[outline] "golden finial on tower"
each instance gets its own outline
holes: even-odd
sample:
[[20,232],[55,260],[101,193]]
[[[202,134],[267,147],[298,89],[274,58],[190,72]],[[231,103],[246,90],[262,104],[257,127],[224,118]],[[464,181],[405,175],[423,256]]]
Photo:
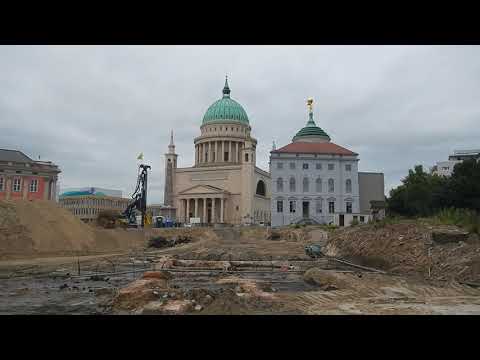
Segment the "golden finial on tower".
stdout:
[[307,102],[307,106],[309,110],[310,113],[313,112],[313,98],[308,98]]

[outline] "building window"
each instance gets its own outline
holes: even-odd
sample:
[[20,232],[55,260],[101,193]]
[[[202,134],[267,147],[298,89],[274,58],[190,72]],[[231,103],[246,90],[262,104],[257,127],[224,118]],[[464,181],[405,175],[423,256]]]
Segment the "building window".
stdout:
[[249,160],[249,156],[248,155],[250,154],[246,153],[245,156],[245,162],[248,162]]
[[289,186],[290,192],[294,192],[296,191],[296,187],[295,178],[293,177],[291,177],[289,182]]
[[322,213],[322,201],[321,199],[317,199],[316,202],[316,213]]
[[353,216],[353,221],[358,221],[358,216]]
[[20,192],[21,190],[21,179],[19,178],[15,178],[13,182],[13,192]]
[[256,193],[258,195],[265,196],[266,194],[266,188],[265,184],[263,180],[259,180],[257,184]]
[[277,213],[283,213],[283,202],[282,200],[278,200],[277,203]]
[[295,169],[295,163],[294,162],[290,162],[290,169]]
[[30,184],[30,188],[29,191],[32,192],[37,192],[38,190],[38,181],[37,179],[33,179]]
[[206,152],[205,155],[205,162],[208,162],[208,152]]
[[282,178],[278,178],[277,181],[277,192],[283,192],[283,180]]
[[346,213],[352,213],[352,202],[347,202],[346,205]]
[[328,170],[334,170],[334,164],[330,163],[329,165],[328,163]]
[[328,188],[329,192],[333,193],[335,191],[334,186],[334,181],[333,179],[329,179],[328,182]]
[[316,163],[316,168],[317,170],[321,170],[322,168],[322,164],[320,163]]
[[4,177],[0,177],[0,191],[4,191]]
[[330,201],[329,204],[329,213],[334,213],[335,211],[335,203],[332,201]]
[[309,180],[306,176],[303,180],[303,192],[309,192]]
[[289,200],[289,204],[290,208],[289,207],[290,213],[295,213],[296,211],[296,202],[295,200],[291,200],[290,202]]
[[277,169],[283,169],[283,163],[279,162],[277,164]]
[[228,160],[228,152],[224,152],[224,161],[227,162]]
[[360,216],[360,223],[364,223],[365,221],[364,216]]
[[352,191],[352,184],[351,179],[347,179],[346,182],[346,193],[351,193]]
[[317,193],[321,193],[322,191],[322,182],[321,178],[317,178],[316,181],[316,191]]
[[346,164],[345,167],[346,172],[347,171],[351,171],[351,164]]
[[308,167],[308,163],[303,163],[303,166],[302,166],[304,170],[308,170],[309,166]]

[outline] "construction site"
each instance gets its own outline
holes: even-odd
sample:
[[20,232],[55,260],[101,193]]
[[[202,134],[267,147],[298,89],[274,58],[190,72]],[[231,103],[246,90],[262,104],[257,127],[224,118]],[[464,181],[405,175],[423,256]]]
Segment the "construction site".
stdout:
[[97,224],[86,224],[51,201],[0,200],[0,314],[275,314],[480,314],[480,243],[477,235],[452,226],[433,226],[416,221],[384,222],[339,228],[318,225],[285,227],[272,230],[265,226],[168,228],[106,228]]

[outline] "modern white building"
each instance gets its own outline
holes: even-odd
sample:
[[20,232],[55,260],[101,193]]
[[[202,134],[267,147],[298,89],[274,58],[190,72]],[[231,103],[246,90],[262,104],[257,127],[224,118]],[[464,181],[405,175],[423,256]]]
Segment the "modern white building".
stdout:
[[[272,226],[279,226],[302,222],[323,224],[331,223],[347,227],[354,218],[360,222],[367,222],[371,215],[370,208],[363,210],[360,202],[361,194],[359,190],[358,154],[331,142],[329,135],[316,125],[313,119],[312,104],[314,100],[308,99],[309,119],[305,127],[300,130],[293,138],[291,143],[281,148],[272,150],[270,158],[270,172],[272,181],[271,192],[271,212]],[[366,184],[363,188],[369,189],[368,194],[374,194],[374,198],[362,199],[370,204],[370,200],[385,201],[383,182],[383,173],[373,173],[378,176],[369,175],[364,177]]]
[[443,161],[437,162],[435,166],[433,166],[431,170],[432,174],[435,174],[441,176],[451,176],[453,172],[455,165],[464,161],[468,159],[474,159],[480,162],[480,149],[474,149],[472,150],[454,150],[454,154],[450,155],[448,161]]

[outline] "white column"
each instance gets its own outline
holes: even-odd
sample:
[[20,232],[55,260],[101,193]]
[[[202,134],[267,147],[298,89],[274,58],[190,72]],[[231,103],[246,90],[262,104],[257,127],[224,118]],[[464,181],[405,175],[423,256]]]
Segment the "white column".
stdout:
[[207,222],[207,198],[203,198],[203,218],[202,222],[205,223]]
[[224,200],[222,197],[220,200],[221,204],[219,205],[221,205],[220,210],[220,223],[223,223],[224,221]]
[[187,201],[187,203],[186,210],[187,208],[186,217],[186,221],[184,222],[189,222],[190,217],[189,214],[189,209],[190,211],[189,207],[190,199],[185,200]]
[[239,142],[236,142],[236,162],[239,162]]
[[229,162],[232,162],[233,161],[232,150],[232,141],[229,141]]
[[197,219],[198,215],[198,198],[195,198],[195,210],[194,217],[196,217]]
[[218,164],[219,160],[218,145],[218,141],[215,141],[215,162],[217,162]]
[[222,148],[221,161],[224,162],[224,151],[225,153],[224,149],[225,145],[224,146],[225,141],[223,140],[222,140],[221,147]]
[[215,222],[215,198],[212,198],[212,224],[216,223]]

